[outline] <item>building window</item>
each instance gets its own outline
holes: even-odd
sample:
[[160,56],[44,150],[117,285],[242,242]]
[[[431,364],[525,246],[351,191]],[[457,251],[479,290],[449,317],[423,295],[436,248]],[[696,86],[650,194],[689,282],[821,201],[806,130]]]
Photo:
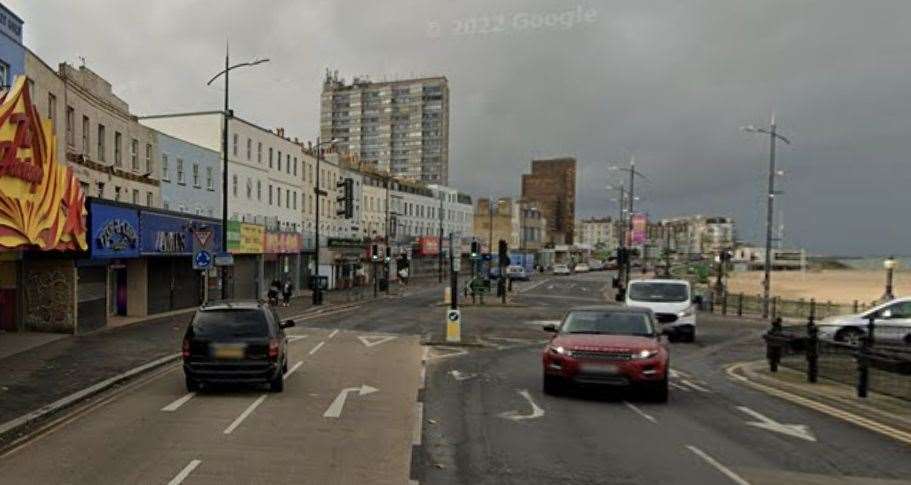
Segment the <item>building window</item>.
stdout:
[[121,191],[121,187],[117,186],[114,187],[115,196],[114,194],[114,199],[115,201],[119,201],[120,199]]
[[0,81],[3,87],[10,87],[9,72],[9,65],[1,61],[0,62]]
[[282,170],[282,161],[281,163],[282,158],[282,154],[279,150],[277,153],[277,170],[280,171]]
[[238,151],[238,135],[235,133],[233,136],[233,155],[237,157]]
[[261,164],[262,162],[262,143],[258,141],[257,146],[257,162]]
[[48,95],[48,117],[52,122],[52,123],[56,129],[56,110],[57,112],[56,96],[50,92]]
[[114,160],[115,166],[122,167],[122,133],[115,131],[114,144]]
[[268,188],[268,202],[270,206],[273,205],[273,186],[270,184]]
[[153,207],[153,193],[151,192],[147,192],[146,199],[146,205],[149,207]]
[[286,189],[286,208],[290,208],[291,206],[291,200],[290,189]]
[[89,152],[90,142],[90,119],[86,116],[82,116],[82,152],[83,156],[88,156]]
[[67,106],[66,111],[65,127],[66,131],[66,141],[67,145],[71,147],[75,145],[75,135],[74,131],[75,115],[74,108]]
[[162,180],[166,181],[170,181],[169,173],[168,154],[162,154],[162,172],[161,176]]
[[293,193],[293,204],[292,209],[297,210],[297,193],[295,190]]
[[252,141],[249,137],[247,140],[246,149],[246,158],[249,162],[251,160],[252,152]]
[[282,204],[282,191],[280,187],[277,187],[277,205],[280,207]]
[[139,202],[139,190],[137,189],[133,189],[132,192],[132,203],[134,204],[138,204]]
[[132,139],[131,148],[131,167],[134,171],[139,169],[138,154],[138,139]]
[[270,170],[272,167],[273,169],[273,148],[270,147],[268,150],[268,160]]
[[104,162],[106,158],[105,149],[105,129],[104,125],[99,124],[97,131],[97,157],[99,161]]
[[238,177],[235,173],[232,178],[232,192],[234,197],[237,197],[238,193]]
[[177,164],[176,168],[177,174],[177,184],[185,184],[184,172],[183,159],[177,157]]
[[286,172],[290,174],[291,172],[291,166],[290,168],[291,162],[291,158],[290,154],[287,154],[286,157]]
[[247,178],[246,183],[246,195],[248,200],[252,198],[252,180],[249,178]]
[[262,201],[262,187],[261,180],[257,180],[257,199],[258,201]]
[[145,159],[145,168],[146,173],[152,173],[152,144],[146,144]]
[[200,187],[199,174],[199,166],[198,162],[194,162],[192,168],[193,186],[198,188]]
[[206,167],[206,173],[207,189],[211,191],[214,190],[213,171],[213,167]]

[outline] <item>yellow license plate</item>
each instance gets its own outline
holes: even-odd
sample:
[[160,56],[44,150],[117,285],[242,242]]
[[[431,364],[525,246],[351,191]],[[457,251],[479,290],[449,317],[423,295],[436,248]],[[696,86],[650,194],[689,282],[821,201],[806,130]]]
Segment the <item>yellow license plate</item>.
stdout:
[[214,354],[215,358],[220,359],[242,359],[244,356],[244,348],[240,347],[223,347],[214,349]]

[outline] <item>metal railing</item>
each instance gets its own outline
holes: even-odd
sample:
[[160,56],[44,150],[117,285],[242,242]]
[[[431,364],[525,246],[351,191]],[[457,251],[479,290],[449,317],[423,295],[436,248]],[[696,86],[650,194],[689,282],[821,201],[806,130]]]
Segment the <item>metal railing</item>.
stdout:
[[[874,306],[880,302],[863,302],[856,300],[851,304],[836,303],[831,301],[817,302],[813,299],[784,299],[780,297],[772,297],[770,300],[769,311],[771,319],[779,318],[788,319],[808,319],[812,310],[817,318],[858,313]],[[763,301],[762,295],[752,295],[741,293],[723,293],[715,296],[709,293],[703,306],[703,310],[723,315],[752,316],[762,315]]]

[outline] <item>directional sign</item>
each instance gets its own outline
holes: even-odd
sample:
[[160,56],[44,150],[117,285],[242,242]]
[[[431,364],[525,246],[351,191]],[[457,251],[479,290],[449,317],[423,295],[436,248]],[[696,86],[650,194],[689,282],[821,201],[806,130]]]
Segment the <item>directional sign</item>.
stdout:
[[806,425],[788,424],[779,423],[749,408],[742,406],[738,406],[739,410],[757,419],[759,421],[751,422],[747,422],[748,425],[787,435],[793,437],[813,442],[817,440]]
[[195,253],[193,259],[193,268],[199,270],[207,269],[211,267],[213,262],[213,257],[208,251],[202,250]]
[[197,228],[194,232],[194,236],[199,247],[205,249],[210,249],[210,244],[211,246],[213,232],[212,232],[211,228],[205,227],[207,228]]
[[220,255],[215,257],[214,262],[215,266],[233,266],[234,262],[233,255],[229,254],[225,255]]
[[367,385],[362,385],[359,387],[355,387],[343,389],[323,414],[324,417],[329,418],[338,418],[340,417],[349,393],[357,392],[359,397],[379,391],[377,389]]
[[452,271],[457,272],[461,271],[461,258],[455,257],[457,258],[453,258],[452,263]]
[[456,309],[448,309],[446,317],[446,342],[461,342],[461,319],[460,310]]

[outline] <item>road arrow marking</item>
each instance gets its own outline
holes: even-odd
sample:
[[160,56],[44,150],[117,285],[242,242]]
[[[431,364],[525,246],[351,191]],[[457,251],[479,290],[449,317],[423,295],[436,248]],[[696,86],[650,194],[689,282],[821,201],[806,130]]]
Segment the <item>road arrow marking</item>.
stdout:
[[747,422],[746,424],[760,428],[813,442],[817,441],[807,425],[787,424],[779,423],[749,408],[742,406],[738,406],[737,409],[759,420],[756,422]]
[[377,389],[367,385],[362,385],[359,387],[355,387],[343,389],[327,409],[323,415],[325,418],[338,418],[340,417],[348,395],[350,393],[357,392],[360,397],[366,395],[379,391]]
[[528,391],[526,390],[519,390],[518,393],[528,401],[532,408],[532,413],[529,415],[524,415],[518,414],[518,411],[509,411],[499,414],[499,417],[515,421],[519,421],[539,418],[544,416],[545,413],[543,409],[538,406],[532,399]]
[[455,357],[468,354],[467,350],[463,349],[447,347],[435,347],[433,348],[435,355],[428,357],[433,360],[446,358]]
[[478,375],[474,373],[463,373],[458,370],[453,370],[449,373],[458,381],[462,381],[473,378]]
[[397,338],[397,336],[358,336],[357,338],[367,347],[372,347],[393,340]]

